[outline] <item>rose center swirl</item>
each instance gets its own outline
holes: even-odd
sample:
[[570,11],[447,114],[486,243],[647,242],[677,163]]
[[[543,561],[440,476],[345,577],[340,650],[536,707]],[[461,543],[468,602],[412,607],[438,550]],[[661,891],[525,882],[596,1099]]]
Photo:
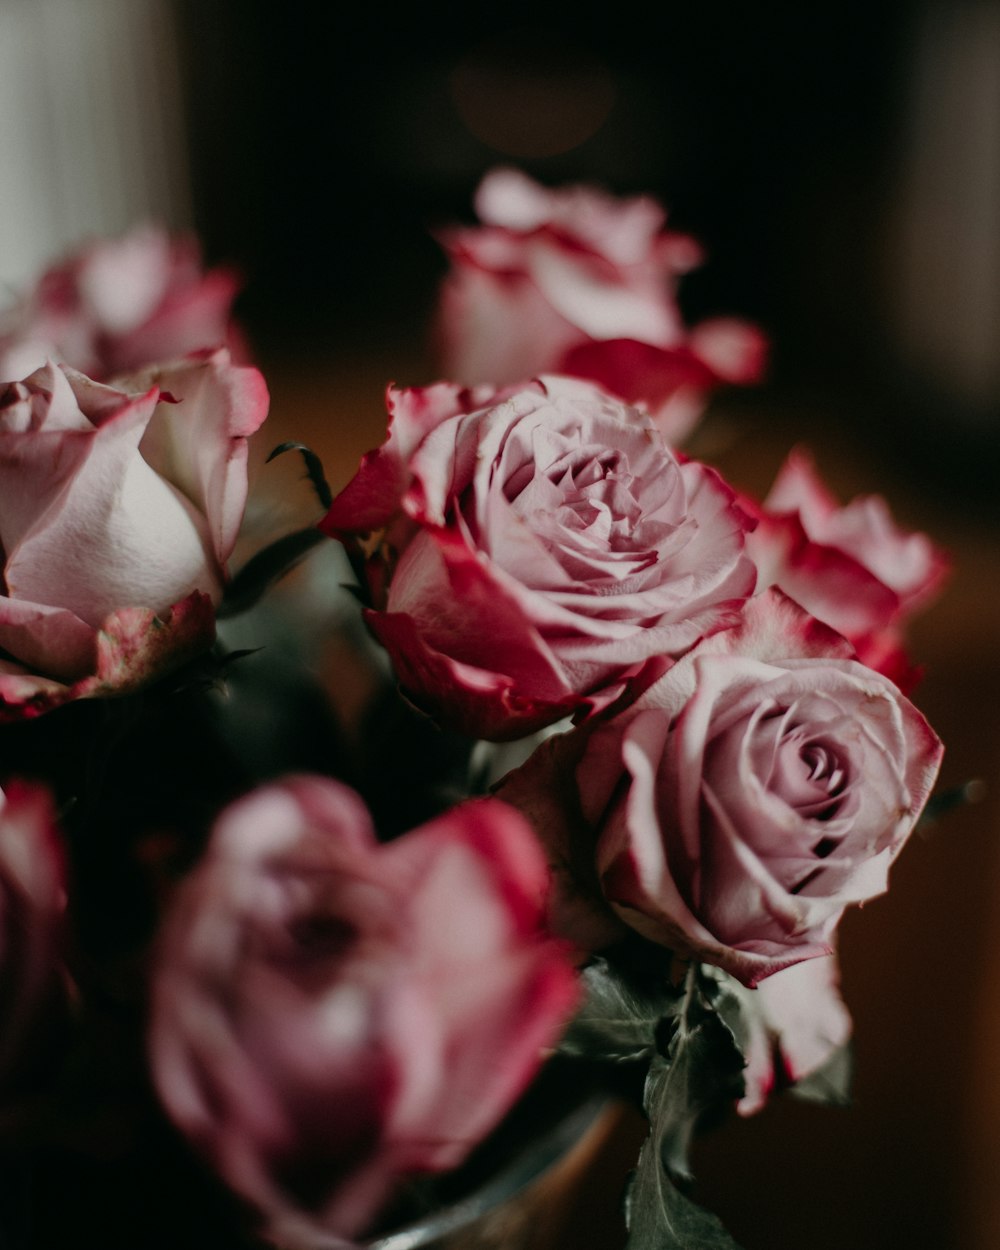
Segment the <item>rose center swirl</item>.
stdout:
[[[794,706],[778,709],[757,718],[745,744],[751,771],[766,792],[787,804],[804,822],[804,840],[790,855],[788,847],[778,844],[760,849],[791,894],[800,893],[822,873],[822,862],[837,853],[849,831],[837,817],[843,815],[852,775],[842,747],[825,727],[808,722]],[[803,872],[803,862],[814,862]]]
[[665,546],[677,527],[650,513],[643,482],[634,477],[627,455],[619,449],[591,446],[574,449],[525,482],[516,476],[505,483],[505,494],[517,516],[526,523],[565,576],[573,582],[586,584],[590,594],[626,593],[663,561]]

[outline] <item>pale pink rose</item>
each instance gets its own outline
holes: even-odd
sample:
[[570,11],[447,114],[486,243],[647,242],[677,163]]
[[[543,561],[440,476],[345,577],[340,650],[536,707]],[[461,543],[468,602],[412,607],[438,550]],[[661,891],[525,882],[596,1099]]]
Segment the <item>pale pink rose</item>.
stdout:
[[0,317],[0,378],[23,377],[53,358],[98,379],[194,351],[223,345],[238,346],[239,337],[232,327],[229,313],[239,285],[236,275],[227,269],[202,270],[198,246],[192,239],[173,239],[162,229],[150,225],[137,227],[120,238],[92,241],[45,271],[32,290]]
[[839,993],[839,964],[834,953],[799,962],[766,978],[753,990],[731,983],[740,1000],[746,1032],[739,1040],[747,1063],[744,1070],[745,1092],[737,1104],[738,1113],[747,1117],[761,1110],[775,1091],[797,1083],[821,1070],[849,1041],[852,1030],[851,1017]]
[[181,886],[165,928],[153,984],[150,1044],[156,1085],[168,1113],[236,1190],[260,1210],[270,1235],[282,1245],[333,1245],[364,1230],[407,1176],[453,1168],[494,1127],[530,1081],[576,1003],[576,978],[563,950],[541,929],[546,873],[541,853],[522,817],[495,799],[468,802],[386,846],[376,844],[368,813],[353,791],[326,779],[300,777],[256,791],[221,815],[204,860]]
[[51,801],[44,790],[17,783],[8,785],[6,796],[0,791],[0,981],[3,987],[0,1026],[0,1120],[15,1109],[17,1100],[24,1091],[23,1083],[54,1011],[65,995],[61,966],[62,917],[65,905],[65,871],[63,850],[56,831]]
[[[602,932],[598,890],[622,922],[678,953],[717,965],[750,986],[797,962],[829,953],[835,929],[845,906],[872,898],[886,889],[888,869],[917,822],[938,770],[943,747],[924,719],[889,680],[852,659],[851,645],[774,589],[746,603],[741,624],[702,641],[622,713],[602,724],[554,739],[500,787],[499,794],[529,815],[557,870],[556,924],[584,946],[614,934]],[[574,788],[558,778],[573,768]]]
[[895,525],[884,500],[877,496],[860,497],[842,507],[821,482],[807,453],[799,448],[790,454],[762,507],[746,502],[759,521],[747,545],[759,571],[758,590],[774,584],[812,613],[853,642],[860,660],[902,684],[912,678],[904,652],[901,625],[936,594],[949,569],[947,557],[922,533],[905,533]]
[[214,611],[226,578],[226,563],[235,543],[247,495],[247,437],[263,422],[268,404],[264,381],[255,369],[232,367],[225,348],[153,367],[106,387],[65,366],[46,365],[25,379],[0,388],[0,554],[3,564],[0,622],[0,715],[32,714],[70,698],[130,688],[145,681],[167,660],[212,641]]
[[758,328],[734,318],[717,318],[698,324],[683,342],[665,348],[632,339],[621,339],[585,342],[567,351],[558,363],[559,372],[597,382],[612,394],[646,409],[669,442],[680,443],[690,434],[703,413],[708,395],[722,383],[750,385],[760,382],[765,374],[768,350],[767,339]]
[[709,322],[688,331],[676,303],[677,277],[702,262],[701,250],[692,238],[665,230],[665,211],[649,197],[618,199],[590,186],[548,190],[513,169],[496,169],[485,177],[474,198],[480,227],[450,229],[440,236],[453,267],[442,288],[439,327],[445,374],[467,384],[507,385],[540,373],[564,373],[597,381],[624,401],[646,405],[666,436],[676,440],[688,432],[703,407],[706,393],[723,381],[752,382],[761,377],[766,346],[760,331],[734,318]]
[[735,506],[732,493],[714,472],[695,462],[679,462],[644,415],[617,402],[592,385],[566,378],[546,378],[497,395],[492,402],[448,384],[390,394],[391,429],[384,447],[368,455],[323,522],[324,530],[337,536],[387,527],[379,556],[372,564],[373,589],[388,588],[367,620],[394,660],[403,687],[421,707],[474,735],[495,739],[518,737],[573,713],[610,704],[642,665],[681,654],[704,634],[727,623],[754,585],[753,568],[743,555],[745,514]]

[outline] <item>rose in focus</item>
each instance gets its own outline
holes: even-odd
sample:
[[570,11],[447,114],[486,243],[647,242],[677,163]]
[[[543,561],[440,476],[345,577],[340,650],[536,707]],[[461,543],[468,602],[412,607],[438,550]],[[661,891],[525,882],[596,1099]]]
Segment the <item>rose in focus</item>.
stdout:
[[53,358],[98,379],[208,347],[239,345],[230,320],[230,309],[239,286],[235,274],[225,269],[202,270],[198,245],[191,239],[171,239],[162,229],[141,225],[119,239],[95,240],[49,268],[19,302],[0,316],[0,378],[22,378]]
[[377,846],[367,811],[352,790],[326,779],[298,778],[253,793],[222,815],[205,859],[182,886],[164,932],[154,988],[150,1046],[156,1083],[167,1110],[233,1187],[265,1215],[269,1234],[285,1245],[325,1244],[363,1232],[403,1178],[455,1167],[496,1124],[524,1089],[576,1002],[576,978],[561,948],[541,931],[544,861],[530,831],[518,814],[495,799],[469,802],[386,846]]
[[759,522],[748,540],[748,550],[759,568],[758,590],[774,585],[853,643],[859,659],[908,689],[914,677],[903,647],[902,625],[935,596],[948,571],[947,557],[923,533],[904,533],[894,524],[884,500],[878,496],[860,497],[841,507],[821,482],[808,455],[800,449],[790,454],[762,506],[744,501]]
[[210,643],[214,628],[213,605],[219,601],[244,509],[247,491],[247,437],[259,427],[267,412],[267,390],[257,370],[231,366],[226,349],[157,366],[106,387],[67,367],[48,364],[23,380],[0,387],[0,555],[4,564],[0,600],[0,705],[11,715],[39,711],[71,697],[135,687],[170,659]]
[[[835,928],[846,906],[869,899],[887,889],[887,871],[915,825],[939,768],[942,746],[922,716],[889,680],[855,661],[848,643],[773,589],[746,604],[741,625],[702,641],[623,713],[594,729],[552,740],[499,790],[503,797],[528,813],[556,863],[570,865],[556,910],[576,925],[581,907],[566,885],[574,878],[586,888],[585,872],[573,866],[586,859],[593,881],[622,922],[678,953],[718,965],[749,986],[797,962],[829,953]],[[567,764],[575,767],[575,791],[570,805],[557,777]]]
[[755,572],[743,552],[746,517],[719,476],[699,463],[678,461],[643,414],[611,399],[596,387],[573,379],[548,378],[493,396],[448,385],[390,393],[391,426],[387,443],[368,457],[325,517],[323,529],[338,536],[383,529],[382,545],[370,569],[378,609],[367,614],[370,625],[392,657],[403,686],[419,705],[470,734],[495,739],[519,737],[574,712],[609,705],[643,665],[681,654],[703,635],[730,622],[743,599],[753,591]]
[[590,186],[549,191],[515,169],[496,169],[484,178],[474,199],[480,227],[450,229],[440,236],[453,267],[442,289],[440,319],[444,374],[467,384],[507,385],[540,373],[561,373],[593,380],[627,402],[644,404],[670,440],[683,438],[699,415],[707,393],[723,382],[759,382],[767,349],[762,333],[734,317],[708,321],[688,331],[676,303],[677,278],[701,262],[701,249],[692,238],[664,229],[665,211],[649,196],[618,199]]

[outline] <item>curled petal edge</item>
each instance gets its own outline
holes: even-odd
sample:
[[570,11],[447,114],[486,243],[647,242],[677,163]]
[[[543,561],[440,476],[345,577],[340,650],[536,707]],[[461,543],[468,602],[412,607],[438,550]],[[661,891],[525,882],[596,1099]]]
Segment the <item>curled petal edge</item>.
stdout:
[[215,637],[215,609],[209,596],[197,590],[162,614],[141,606],[118,609],[105,620],[97,636],[95,672],[69,685],[28,671],[14,664],[0,665],[0,723],[31,719],[77,699],[109,697],[131,694],[210,647]]

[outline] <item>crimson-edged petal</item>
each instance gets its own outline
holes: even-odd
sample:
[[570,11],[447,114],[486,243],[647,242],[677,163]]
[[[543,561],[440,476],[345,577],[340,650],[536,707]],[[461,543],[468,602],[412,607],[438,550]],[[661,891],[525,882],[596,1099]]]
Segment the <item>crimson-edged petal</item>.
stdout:
[[[185,497],[136,453],[155,406],[158,392],[154,389],[122,405],[115,414],[85,436],[72,431],[66,438],[87,438],[88,454],[75,465],[71,480],[16,543],[6,548],[5,580],[11,597],[67,608],[94,628],[117,607],[130,602],[164,608],[196,588],[216,596],[219,592],[218,562],[206,553],[207,538],[205,520]],[[42,457],[44,446],[31,454]]]
[[260,371],[248,366],[233,366],[228,349],[220,349],[148,367],[141,372],[116,379],[116,384],[127,389],[156,387],[164,398],[157,406],[139,443],[142,456],[156,474],[174,486],[206,520],[215,560],[223,567],[233,551],[246,503],[248,438],[257,431],[267,415],[269,400],[267,388]]
[[0,722],[29,719],[79,698],[112,697],[135,692],[205,651],[215,639],[215,614],[212,599],[197,590],[165,612],[157,613],[147,608],[125,608],[114,611],[91,636],[93,656],[84,675],[76,679],[56,680],[15,662],[0,662]]

